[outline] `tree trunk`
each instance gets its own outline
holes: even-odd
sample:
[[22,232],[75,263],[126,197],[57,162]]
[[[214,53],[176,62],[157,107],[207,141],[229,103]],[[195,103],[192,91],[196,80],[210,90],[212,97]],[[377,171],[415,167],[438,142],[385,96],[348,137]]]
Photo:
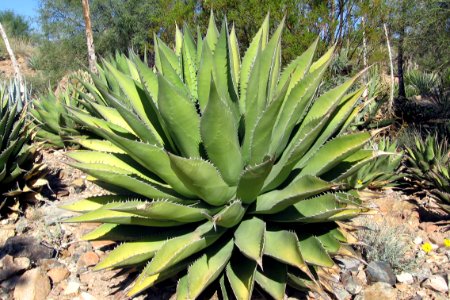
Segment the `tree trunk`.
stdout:
[[88,53],[89,68],[91,72],[96,73],[98,72],[96,65],[96,59],[94,43],[90,17],[89,0],[82,0],[83,12],[83,14],[85,22],[85,29],[87,45]]
[[23,79],[21,75],[20,68],[13,51],[10,44],[5,30],[1,23],[0,24],[0,34],[5,44],[6,49],[10,57],[11,62],[14,70],[14,75],[19,85],[19,90],[22,101],[25,101],[25,85]]
[[383,24],[386,38],[386,42],[387,44],[389,57],[390,69],[391,81],[391,85],[389,103],[389,111],[391,111],[392,113],[394,94],[394,75],[392,57],[392,52],[390,44],[389,36],[386,24]]
[[404,82],[404,73],[403,68],[404,62],[403,43],[405,32],[405,28],[402,24],[399,34],[398,54],[397,61],[398,73],[399,87],[399,91],[398,96],[401,97],[406,97],[405,87]]
[[[365,30],[366,30],[366,26],[365,17],[363,16],[362,15],[363,33],[363,61],[364,69],[368,68],[367,67],[367,44]],[[364,75],[364,81],[367,85],[368,79],[367,72],[365,72]]]

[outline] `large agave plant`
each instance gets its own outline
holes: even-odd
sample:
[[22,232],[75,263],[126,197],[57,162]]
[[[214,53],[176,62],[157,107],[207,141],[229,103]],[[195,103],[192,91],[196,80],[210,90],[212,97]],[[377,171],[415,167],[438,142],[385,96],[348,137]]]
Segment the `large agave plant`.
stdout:
[[234,26],[230,31],[225,20],[219,33],[212,15],[206,37],[195,40],[189,29],[177,30],[174,51],[155,36],[155,70],[150,69],[133,54],[130,59],[118,55],[114,61],[105,61],[92,85],[85,84],[95,101],[87,100],[89,113],[73,109],[75,119],[105,140],[91,140],[87,150],[75,151],[68,155],[75,160],[72,165],[86,172],[94,181],[111,190],[114,194],[81,200],[65,207],[84,214],[71,218],[67,222],[98,222],[104,224],[85,236],[86,240],[106,239],[124,242],[110,253],[95,269],[143,266],[142,272],[128,292],[131,296],[178,274],[177,299],[195,299],[209,286],[219,282],[224,296],[231,292],[238,299],[250,299],[255,286],[275,299],[284,299],[286,284],[296,288],[321,290],[326,285],[323,269],[334,266],[332,255],[351,253],[345,244],[349,236],[335,221],[349,219],[364,210],[354,192],[343,190],[345,179],[378,155],[378,151],[362,149],[372,136],[369,132],[342,134],[353,120],[353,111],[363,89],[347,94],[357,76],[316,98],[315,93],[333,54],[333,48],[314,62],[317,42],[282,70],[281,59],[281,39],[283,21],[269,40],[269,18],[266,19],[241,59]]
[[17,199],[25,194],[35,193],[47,182],[42,178],[45,173],[45,166],[42,164],[35,164],[35,148],[27,144],[30,138],[30,132],[29,127],[26,122],[26,111],[27,101],[22,98],[19,92],[18,83],[13,82],[8,85],[4,84],[0,86],[0,209],[4,207],[9,199]]

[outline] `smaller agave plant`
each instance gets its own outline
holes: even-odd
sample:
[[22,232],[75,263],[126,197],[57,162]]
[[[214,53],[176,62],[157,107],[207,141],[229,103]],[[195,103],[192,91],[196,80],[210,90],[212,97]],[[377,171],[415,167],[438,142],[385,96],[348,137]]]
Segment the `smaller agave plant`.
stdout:
[[403,151],[398,152],[398,145],[396,141],[392,141],[389,137],[383,137],[378,142],[370,146],[383,152],[389,153],[392,155],[381,156],[377,158],[361,168],[353,175],[347,179],[347,183],[352,187],[356,189],[370,188],[371,189],[377,189],[396,186],[395,182],[399,179],[404,177],[405,174],[400,172],[403,155]]
[[66,106],[73,107],[77,105],[78,94],[75,90],[71,89],[57,96],[53,92],[49,92],[48,95],[41,97],[33,102],[34,107],[31,113],[38,126],[35,138],[38,141],[42,141],[50,145],[50,146],[62,148],[65,146],[72,136],[80,135],[79,131],[76,124],[73,119],[69,118]]
[[5,84],[0,86],[0,208],[2,208],[7,204],[8,200],[19,200],[28,195],[37,193],[43,185],[47,184],[46,180],[42,178],[46,172],[46,166],[36,162],[37,155],[36,148],[28,144],[31,136],[31,131],[26,121],[27,107],[27,101],[23,100],[19,93],[18,83],[13,82],[9,86]]
[[380,151],[363,148],[376,132],[346,132],[358,112],[356,104],[364,88],[349,93],[359,74],[341,85],[318,96],[317,91],[333,55],[333,48],[315,61],[317,40],[300,56],[282,69],[281,37],[284,24],[283,20],[270,38],[268,16],[241,59],[235,28],[229,29],[225,19],[219,33],[212,14],[205,38],[198,32],[195,40],[188,27],[177,29],[174,50],[155,36],[155,69],[150,68],[133,54],[130,58],[120,55],[99,67],[99,76],[93,76],[94,84],[84,83],[91,95],[86,100],[86,111],[71,108],[74,119],[101,138],[88,140],[85,144],[88,149],[71,152],[72,165],[87,173],[93,181],[108,189],[113,194],[80,200],[65,207],[82,214],[66,221],[103,223],[85,236],[86,240],[112,240],[123,243],[112,251],[95,269],[137,267],[142,271],[127,294],[132,296],[169,278],[178,277],[176,299],[198,299],[208,287],[217,288],[224,298],[252,299],[256,288],[273,299],[285,299],[287,285],[297,289],[323,291],[331,288],[327,281],[327,271],[334,266],[333,255],[353,254],[347,243],[355,241],[341,223],[367,210],[358,198],[356,191],[346,187],[345,179],[380,155]]
[[448,145],[448,141],[444,138],[438,142],[438,135],[427,134],[423,139],[418,131],[415,135],[414,142],[410,145],[406,147],[406,159],[405,163],[408,176],[416,188],[429,190],[434,197],[438,200],[441,207],[448,212],[450,212],[450,150]]

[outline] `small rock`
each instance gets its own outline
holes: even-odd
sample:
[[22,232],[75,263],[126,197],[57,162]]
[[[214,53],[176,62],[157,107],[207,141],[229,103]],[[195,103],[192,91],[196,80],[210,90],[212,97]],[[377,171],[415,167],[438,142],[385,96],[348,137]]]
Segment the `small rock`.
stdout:
[[19,256],[28,257],[31,261],[36,262],[41,259],[54,257],[55,250],[40,244],[36,239],[32,237],[18,236],[14,236],[7,240],[4,246],[4,251],[8,254],[17,257]]
[[350,294],[355,295],[359,294],[362,290],[362,286],[358,284],[358,283],[353,277],[349,277],[345,284],[345,288]]
[[423,239],[419,236],[418,236],[414,239],[413,243],[414,241],[414,244],[419,245],[423,243]]
[[341,258],[337,258],[338,262],[339,260],[339,265],[344,269],[346,269],[352,271],[357,271],[359,266],[361,265],[361,262],[358,260],[353,258],[347,257],[343,257]]
[[19,234],[23,233],[28,227],[28,223],[26,219],[27,218],[22,218],[16,223],[15,228],[16,232]]
[[431,222],[424,222],[419,224],[419,228],[427,232],[428,234],[436,231],[440,228],[435,224]]
[[362,270],[357,273],[356,277],[361,285],[366,285],[367,283],[367,277],[365,272],[363,271],[365,270]]
[[413,276],[409,273],[403,272],[400,274],[396,275],[396,278],[398,282],[408,284],[412,284],[414,281]]
[[14,293],[14,300],[45,300],[50,292],[51,287],[49,278],[42,272],[40,268],[35,268],[24,273],[20,278],[15,288]]
[[9,238],[14,236],[15,234],[15,233],[14,229],[10,228],[0,228],[0,247],[2,247]]
[[94,252],[90,251],[83,254],[78,261],[78,265],[80,266],[84,266],[86,267],[95,265],[99,262],[99,258],[97,254]]
[[50,269],[47,273],[47,274],[51,279],[53,283],[53,284],[58,283],[65,279],[69,276],[70,272],[69,271],[66,267],[55,267],[57,268]]
[[12,291],[15,287],[20,278],[20,276],[15,276],[1,282],[0,286],[4,289],[9,290],[7,291]]
[[2,281],[21,271],[28,269],[30,266],[30,261],[29,259],[25,257],[17,258],[13,259],[13,257],[9,255],[4,256],[0,261],[1,270],[0,268],[0,281]]
[[115,244],[115,242],[113,241],[104,240],[100,241],[92,241],[91,244],[94,250],[102,249],[104,247],[110,246]]
[[64,267],[64,264],[63,264],[56,259],[52,258],[53,259],[42,259],[38,261],[37,265],[40,266],[43,271],[47,272],[51,269],[59,267]]
[[370,282],[383,282],[388,283],[393,286],[396,282],[396,278],[394,273],[392,269],[388,263],[379,261],[371,261],[367,267],[366,272],[367,277]]
[[442,276],[436,275],[432,275],[422,283],[422,287],[429,288],[433,290],[438,292],[445,293],[448,291],[448,286],[446,281]]
[[80,283],[76,281],[72,281],[68,282],[67,286],[64,291],[63,294],[65,295],[78,294],[80,287]]
[[432,273],[428,265],[429,264],[425,264],[423,265],[422,265],[418,272],[414,275],[416,276],[419,283],[420,283],[432,275]]
[[351,296],[344,288],[340,287],[335,287],[333,290],[335,297],[336,295],[337,300],[348,300],[352,298]]
[[90,294],[86,292],[82,292],[80,295],[80,299],[83,300],[96,300],[96,298]]
[[378,282],[374,284],[365,288],[362,295],[363,295],[363,299],[366,300],[397,299],[397,293],[395,289],[390,285],[388,283],[382,282]]

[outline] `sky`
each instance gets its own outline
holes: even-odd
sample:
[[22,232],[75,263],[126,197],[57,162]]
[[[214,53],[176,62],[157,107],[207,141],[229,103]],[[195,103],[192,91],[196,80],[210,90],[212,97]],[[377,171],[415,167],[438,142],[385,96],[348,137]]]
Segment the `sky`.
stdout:
[[7,10],[11,10],[18,14],[25,16],[30,19],[34,26],[37,25],[33,22],[35,18],[36,19],[38,12],[38,4],[39,0],[0,0],[0,11]]

